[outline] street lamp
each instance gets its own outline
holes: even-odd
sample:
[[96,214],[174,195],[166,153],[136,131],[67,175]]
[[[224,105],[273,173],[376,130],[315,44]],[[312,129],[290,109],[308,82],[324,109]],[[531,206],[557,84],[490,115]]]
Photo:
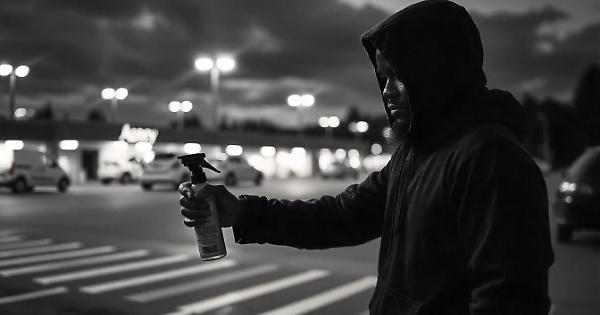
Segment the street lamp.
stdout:
[[184,114],[189,112],[193,109],[193,105],[191,101],[171,101],[168,105],[169,111],[177,114],[179,122],[179,129],[183,129],[185,121],[184,120]]
[[111,108],[110,112],[111,122],[115,122],[116,120],[118,105],[118,100],[124,100],[128,95],[128,90],[125,88],[120,88],[116,89],[110,88],[106,88],[101,91],[101,95],[103,99],[111,101]]
[[353,122],[349,124],[349,130],[359,139],[361,139],[362,135],[363,134],[367,132],[369,128],[369,124],[365,121],[360,121],[356,122]]
[[312,107],[315,102],[315,97],[311,94],[305,94],[303,95],[293,94],[287,97],[287,104],[291,107],[295,107],[297,112],[298,124],[298,134],[302,136],[302,127],[303,121],[302,119],[301,108],[305,108]]
[[213,126],[216,130],[218,126],[218,117],[217,108],[219,100],[220,74],[221,72],[226,73],[233,71],[236,66],[236,61],[232,57],[226,56],[218,56],[216,60],[210,57],[200,57],[196,59],[194,64],[196,69],[201,72],[210,72],[211,94],[211,103]]
[[30,70],[29,66],[24,65],[20,65],[14,69],[12,65],[3,63],[5,64],[0,64],[0,76],[10,76],[9,81],[9,119],[14,119],[14,112],[16,93],[16,78],[24,78],[29,74]]
[[331,116],[327,117],[328,116],[323,116],[319,118],[318,122],[320,127],[324,128],[327,137],[331,139],[332,135],[333,129],[339,127],[340,123],[340,121],[339,117],[335,116]]

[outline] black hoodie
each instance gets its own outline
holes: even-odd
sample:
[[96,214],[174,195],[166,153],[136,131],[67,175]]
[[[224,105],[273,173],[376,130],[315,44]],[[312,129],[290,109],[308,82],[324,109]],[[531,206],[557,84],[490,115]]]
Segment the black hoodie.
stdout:
[[[270,199],[256,196],[242,196],[248,210],[233,231],[238,243],[267,243],[312,249],[357,245],[381,237],[377,285],[369,306],[371,314],[467,315],[508,314],[546,315],[550,305],[547,283],[548,269],[553,261],[548,222],[548,202],[544,180],[538,168],[519,143],[526,133],[528,124],[518,102],[507,92],[487,89],[482,67],[483,51],[477,28],[464,8],[445,0],[427,0],[408,7],[392,16],[363,35],[362,42],[373,63],[375,50],[379,49],[408,88],[413,116],[408,141],[399,146],[386,166],[357,185],[352,185],[337,196],[325,196],[311,201]],[[378,78],[382,91],[385,82]]]

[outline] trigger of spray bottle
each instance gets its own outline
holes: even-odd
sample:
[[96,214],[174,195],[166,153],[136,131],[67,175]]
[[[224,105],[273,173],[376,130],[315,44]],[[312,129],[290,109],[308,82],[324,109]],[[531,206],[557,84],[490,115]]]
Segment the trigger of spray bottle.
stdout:
[[[203,223],[198,224],[194,226],[199,251],[202,260],[212,260],[222,258],[227,254],[222,231],[219,220],[215,197],[210,195],[206,200],[209,204],[210,214]],[[195,153],[197,154],[184,155],[178,157],[183,165],[189,169],[191,173],[191,190],[188,198],[193,199],[207,184],[207,178],[202,168],[207,168],[220,174],[220,171],[214,167],[205,160],[206,155],[203,153]]]

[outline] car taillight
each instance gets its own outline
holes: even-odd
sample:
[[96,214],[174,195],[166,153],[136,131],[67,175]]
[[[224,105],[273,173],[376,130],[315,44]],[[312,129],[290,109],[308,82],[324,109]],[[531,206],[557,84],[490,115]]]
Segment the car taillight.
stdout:
[[15,164],[13,163],[11,163],[10,168],[9,166],[8,173],[9,175],[13,175],[15,168]]

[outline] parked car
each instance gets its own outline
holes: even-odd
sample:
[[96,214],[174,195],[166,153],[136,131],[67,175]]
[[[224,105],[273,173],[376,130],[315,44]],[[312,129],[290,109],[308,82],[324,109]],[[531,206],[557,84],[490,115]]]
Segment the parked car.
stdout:
[[143,170],[140,182],[141,187],[145,190],[150,190],[156,184],[170,184],[174,189],[178,188],[179,184],[190,180],[190,173],[180,162],[177,158],[177,154],[173,153],[156,153],[153,161],[147,164]]
[[242,157],[235,157],[231,156],[221,160],[209,160],[208,162],[220,170],[220,174],[207,169],[205,173],[209,181],[223,181],[225,185],[232,186],[238,185],[240,181],[248,181],[252,182],[257,186],[262,184],[263,178],[263,174],[250,165],[248,163],[246,159]]
[[359,175],[358,169],[353,168],[347,164],[337,161],[330,164],[321,170],[321,175],[323,179],[336,178],[340,179],[348,177],[355,179],[357,179]]
[[117,161],[103,161],[99,169],[98,174],[100,181],[104,184],[109,184],[114,181],[117,181],[122,184],[130,183],[139,180],[141,176],[143,171],[142,166],[135,158],[131,158],[127,160]]
[[554,205],[554,213],[557,218],[557,240],[560,242],[567,242],[572,240],[574,230],[587,228],[592,229],[600,229],[600,146],[587,149],[564,173],[556,192],[556,201]]
[[11,188],[14,193],[32,192],[36,186],[55,186],[59,192],[66,192],[70,185],[70,180],[67,174],[58,164],[55,159],[45,153],[30,149],[14,150],[3,149],[0,153],[3,162],[0,166],[0,186],[6,186]]

